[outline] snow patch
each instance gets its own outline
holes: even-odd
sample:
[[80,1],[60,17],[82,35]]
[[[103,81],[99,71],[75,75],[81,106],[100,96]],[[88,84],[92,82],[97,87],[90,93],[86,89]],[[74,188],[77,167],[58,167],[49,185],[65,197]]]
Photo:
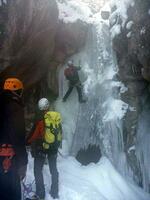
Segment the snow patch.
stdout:
[[129,111],[134,112],[136,111],[136,108],[134,107],[129,106]]
[[121,32],[121,25],[118,24],[114,26],[111,28],[111,34],[112,40],[117,34],[118,36]]
[[144,27],[143,26],[140,32],[141,36],[142,35],[146,33],[146,28]]
[[129,21],[126,26],[126,29],[130,30],[133,24],[134,24],[133,21]]
[[92,14],[91,10],[90,9],[87,4],[82,2],[83,1],[78,0],[78,1],[73,0],[62,2],[61,2],[57,0],[57,3],[59,11],[59,19],[66,23],[72,23],[78,20],[80,20],[86,22],[87,22],[89,18]]
[[128,150],[128,153],[132,152],[130,151],[135,151],[135,145],[131,146]]
[[[150,196],[141,189],[131,183],[126,181],[116,170],[111,163],[106,157],[102,157],[100,161],[96,164],[92,163],[87,166],[82,166],[76,159],[72,157],[64,158],[59,156],[57,166],[58,164],[59,178],[59,199],[62,200],[149,200]],[[45,200],[52,200],[51,196],[50,196],[49,192],[51,185],[51,178],[48,166],[46,163],[43,170],[45,187],[46,189],[46,196]],[[32,183],[34,179],[33,176],[33,160],[29,154],[29,161],[27,174],[27,178],[24,183]],[[33,191],[35,191],[35,182],[32,186]]]
[[107,109],[107,111],[103,118],[103,121],[109,121],[117,119],[115,118],[122,119],[127,111],[128,107],[129,107],[128,104],[127,104],[124,102],[118,99],[110,99],[104,103],[103,106],[104,108],[107,107],[106,111]]
[[132,32],[130,32],[126,35],[128,39],[129,38],[130,38],[132,34]]
[[[121,25],[123,28],[128,18],[127,13],[127,11],[130,6],[134,6],[134,0],[112,0],[110,6],[112,7],[110,8],[116,7],[116,9],[111,16],[111,20],[113,24],[116,23],[111,29],[112,37],[113,38],[118,34],[120,33],[121,29],[120,25],[118,24],[120,20],[119,21],[120,17],[122,21]],[[130,23],[126,26],[129,27],[129,29],[132,24]]]
[[111,3],[111,7],[112,7],[116,6],[117,10],[116,8],[115,14],[121,17],[122,21],[122,25],[124,25],[128,17],[127,15],[127,11],[130,6],[134,6],[134,0],[112,0]]
[[129,90],[127,89],[129,88],[125,87],[125,86],[122,82],[116,81],[112,81],[111,85],[112,87],[116,87],[120,88],[120,93],[124,93]]

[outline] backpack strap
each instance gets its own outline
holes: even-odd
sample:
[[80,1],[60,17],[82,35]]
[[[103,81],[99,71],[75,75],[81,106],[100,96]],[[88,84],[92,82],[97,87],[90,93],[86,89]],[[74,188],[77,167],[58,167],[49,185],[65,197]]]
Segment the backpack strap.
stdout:
[[58,128],[56,124],[56,128],[54,128],[52,123],[51,122],[50,126],[46,126],[44,127],[50,129],[50,130],[55,137],[55,142],[53,143],[57,142],[57,137],[59,130],[58,132]]

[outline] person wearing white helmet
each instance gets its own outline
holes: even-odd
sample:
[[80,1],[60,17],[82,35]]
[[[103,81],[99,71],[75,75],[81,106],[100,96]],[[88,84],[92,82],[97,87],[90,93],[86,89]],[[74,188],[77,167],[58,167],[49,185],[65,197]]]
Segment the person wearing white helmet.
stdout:
[[80,81],[78,72],[81,68],[82,67],[78,67],[73,65],[73,61],[71,60],[69,60],[67,64],[68,64],[67,68],[65,69],[64,74],[66,78],[69,82],[69,87],[66,93],[63,98],[63,102],[66,102],[67,99],[71,93],[74,87],[76,87],[78,94],[78,98],[80,103],[84,103],[87,101],[83,99],[82,89],[82,85]]
[[34,158],[34,172],[36,187],[36,193],[37,199],[44,200],[45,196],[45,190],[43,176],[42,170],[44,165],[45,159],[47,156],[50,171],[52,179],[52,181],[50,193],[53,198],[58,198],[59,189],[58,186],[58,179],[59,177],[57,167],[57,154],[59,146],[61,145],[62,133],[61,118],[60,113],[53,111],[49,111],[50,105],[50,104],[47,98],[41,98],[38,102],[38,107],[39,109],[42,113],[41,117],[35,124],[28,138],[27,137],[27,142],[28,144],[32,144],[32,155]]
[[50,105],[48,99],[44,98],[43,98],[39,100],[38,105],[39,110],[44,111],[48,110]]
[[69,60],[67,64],[69,65],[67,66],[73,66],[73,61],[71,60]]

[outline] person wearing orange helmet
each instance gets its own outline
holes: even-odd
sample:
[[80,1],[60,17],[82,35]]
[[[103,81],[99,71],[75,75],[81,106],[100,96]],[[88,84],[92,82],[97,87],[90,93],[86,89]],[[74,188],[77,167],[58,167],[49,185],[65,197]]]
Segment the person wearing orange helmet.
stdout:
[[15,78],[7,78],[4,83],[2,92],[0,98],[0,199],[7,200],[21,200],[21,188],[20,181],[25,177],[27,164],[27,154],[25,146],[25,125],[23,104],[22,100],[23,90],[23,83],[19,79]]
[[15,78],[9,78],[5,80],[4,86],[4,90],[12,91],[10,92],[13,93],[13,94],[21,97],[23,93],[23,84],[19,79]]

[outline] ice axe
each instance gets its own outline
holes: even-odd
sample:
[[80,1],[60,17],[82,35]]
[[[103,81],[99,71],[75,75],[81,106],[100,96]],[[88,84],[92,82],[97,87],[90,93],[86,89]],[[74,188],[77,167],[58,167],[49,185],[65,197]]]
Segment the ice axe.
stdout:
[[67,155],[63,155],[58,149],[58,152],[62,158],[67,158]]

